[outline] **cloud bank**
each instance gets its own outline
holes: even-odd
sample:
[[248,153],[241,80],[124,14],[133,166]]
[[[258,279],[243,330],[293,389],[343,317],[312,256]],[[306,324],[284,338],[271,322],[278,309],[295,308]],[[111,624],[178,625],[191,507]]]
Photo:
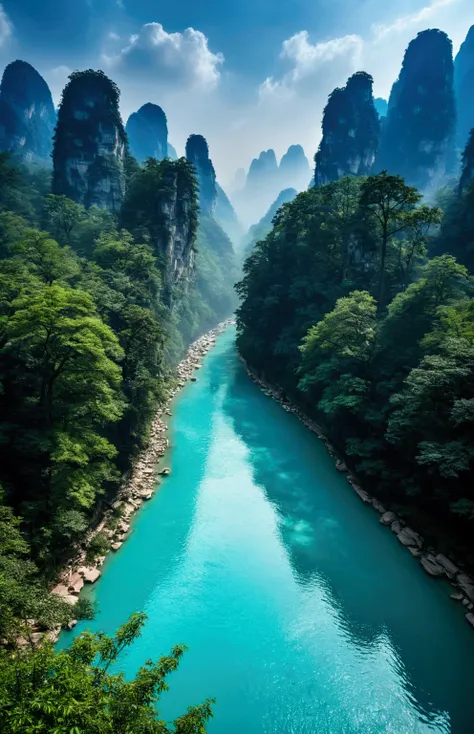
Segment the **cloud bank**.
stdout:
[[202,89],[215,89],[221,77],[220,69],[225,60],[221,53],[213,53],[209,48],[207,37],[200,31],[188,27],[183,33],[168,33],[159,22],[145,24],[137,34],[131,36],[128,43],[119,53],[110,55],[104,54],[102,58],[109,70],[130,76],[144,71],[157,86],[175,85],[181,87],[198,86]]

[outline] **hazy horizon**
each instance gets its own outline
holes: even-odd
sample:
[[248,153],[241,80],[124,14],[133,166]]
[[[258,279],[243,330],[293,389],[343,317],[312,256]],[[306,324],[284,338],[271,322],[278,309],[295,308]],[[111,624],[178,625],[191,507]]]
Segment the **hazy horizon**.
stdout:
[[405,48],[419,31],[436,26],[450,35],[455,54],[474,21],[474,6],[471,0],[401,0],[395,9],[383,8],[374,0],[362,0],[356,10],[351,0],[317,0],[312,4],[295,0],[275,9],[269,0],[242,0],[237,7],[223,8],[214,0],[200,8],[187,1],[159,9],[149,0],[79,0],[71,9],[57,0],[5,0],[0,7],[0,61],[3,67],[17,57],[29,62],[46,78],[56,104],[69,74],[73,69],[100,68],[121,88],[121,110],[124,121],[145,102],[159,103],[168,117],[169,139],[181,156],[189,133],[198,133],[206,136],[219,182],[229,191],[237,168],[248,170],[251,160],[263,150],[273,148],[279,161],[291,144],[302,144],[310,164],[319,144],[322,113],[329,93],[337,86],[343,86],[351,74],[361,69],[374,76],[374,95],[387,98],[399,72]]

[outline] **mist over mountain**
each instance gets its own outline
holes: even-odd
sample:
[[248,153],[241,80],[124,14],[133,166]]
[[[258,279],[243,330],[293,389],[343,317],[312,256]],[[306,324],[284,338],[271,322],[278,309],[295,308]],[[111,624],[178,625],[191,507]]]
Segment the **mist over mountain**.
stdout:
[[281,191],[264,216],[255,224],[251,226],[242,241],[241,247],[243,256],[247,257],[257,242],[265,238],[272,228],[272,222],[275,215],[282,205],[291,201],[297,196],[297,189],[289,188]]
[[309,162],[301,145],[291,145],[281,159],[279,165],[273,149],[262,151],[258,157],[252,159],[247,176],[244,169],[238,169],[235,176],[231,195],[241,220],[248,225],[254,224],[262,218],[283,189],[295,189],[300,192],[309,186],[311,178],[311,170]]

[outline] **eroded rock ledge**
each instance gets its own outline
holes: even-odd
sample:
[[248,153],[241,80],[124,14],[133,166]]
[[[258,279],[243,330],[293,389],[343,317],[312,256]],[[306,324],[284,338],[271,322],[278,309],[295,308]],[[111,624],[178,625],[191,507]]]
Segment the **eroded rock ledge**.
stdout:
[[325,444],[330,454],[336,460],[336,469],[347,474],[347,480],[360,499],[366,504],[371,506],[380,516],[380,523],[390,528],[400,542],[420,563],[426,573],[433,577],[446,579],[455,589],[451,597],[454,601],[460,601],[466,609],[466,620],[474,629],[474,580],[465,573],[451,560],[443,554],[437,552],[436,549],[426,544],[424,538],[414,530],[407,526],[404,520],[391,511],[386,509],[380,501],[372,496],[361,487],[356,478],[349,471],[343,459],[341,459],[319,425],[307,417],[302,410],[288,401],[279,389],[275,388],[263,380],[242,360],[249,376],[262,390],[265,394],[280,403],[285,411],[293,414]]

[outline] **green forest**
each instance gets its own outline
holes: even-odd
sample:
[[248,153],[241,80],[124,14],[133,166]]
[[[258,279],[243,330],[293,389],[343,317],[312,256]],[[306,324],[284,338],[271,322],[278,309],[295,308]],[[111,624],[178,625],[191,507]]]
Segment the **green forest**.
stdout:
[[243,302],[238,311],[238,347],[248,364],[316,420],[365,488],[423,532],[430,541],[474,566],[472,539],[474,521],[473,463],[474,353],[474,259],[474,187],[463,193],[444,191],[438,196],[440,206],[427,206],[419,192],[400,177],[382,173],[364,178],[349,177],[305,192],[279,210],[272,230],[244,264],[245,276],[237,287]]
[[[164,676],[176,666],[182,650],[139,673],[136,683],[128,684],[106,672],[111,661],[139,632],[144,618],[129,622],[114,641],[90,637],[75,644],[70,654],[55,654],[50,646],[36,650],[29,620],[46,630],[92,612],[89,604],[81,601],[74,608],[46,591],[63,564],[81,544],[89,527],[116,493],[120,479],[145,444],[156,409],[174,383],[174,368],[190,342],[233,311],[232,284],[237,279],[231,243],[211,217],[198,218],[197,188],[193,169],[185,159],[158,162],[150,158],[140,169],[135,162],[119,217],[93,206],[87,209],[63,195],[51,194],[50,171],[18,165],[5,153],[0,155],[0,449],[1,514],[0,525],[0,637],[8,646],[0,652],[1,717],[11,732],[129,731],[133,719],[133,731],[168,731],[153,719],[157,691],[164,690]],[[160,200],[166,197],[169,178],[176,175],[192,194],[183,218],[188,217],[196,266],[177,283],[170,281],[166,253],[154,249],[157,230],[166,241],[166,221],[160,213]],[[197,723],[209,716],[208,705],[177,723],[176,732],[201,731]],[[29,644],[18,658],[13,654],[23,636]],[[103,672],[90,666],[99,653],[104,661]],[[103,708],[96,709],[97,685],[104,694]],[[35,697],[41,670],[49,672]],[[135,701],[136,717],[125,704],[126,700]],[[63,692],[53,703],[55,686]],[[99,556],[107,547],[92,549]]]

